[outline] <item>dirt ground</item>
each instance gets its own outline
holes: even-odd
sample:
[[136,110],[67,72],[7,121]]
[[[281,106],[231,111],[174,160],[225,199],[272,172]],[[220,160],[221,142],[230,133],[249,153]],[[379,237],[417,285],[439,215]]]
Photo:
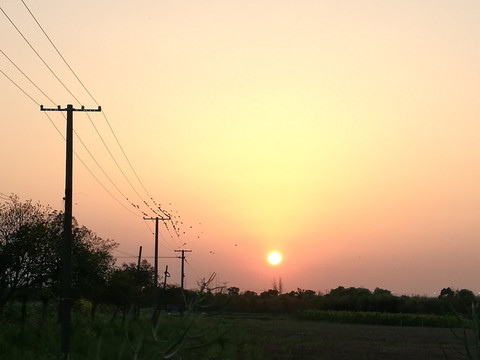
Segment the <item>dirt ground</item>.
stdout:
[[[242,337],[245,345],[237,354],[238,359],[261,359],[284,360],[319,359],[334,360],[339,359],[358,360],[372,359],[376,360],[389,359],[399,360],[414,359],[426,360],[431,359],[447,359],[451,360],[468,359],[463,341],[463,329],[454,330],[442,328],[410,327],[335,324],[270,317],[262,319],[254,318],[244,318],[238,320],[236,333],[237,341],[243,341],[238,337]],[[472,346],[472,359],[480,359],[479,355]]]

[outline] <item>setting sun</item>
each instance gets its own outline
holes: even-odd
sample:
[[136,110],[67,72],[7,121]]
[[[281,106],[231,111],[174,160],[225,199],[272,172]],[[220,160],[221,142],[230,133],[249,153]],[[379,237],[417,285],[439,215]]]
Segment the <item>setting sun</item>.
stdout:
[[272,252],[268,254],[267,258],[268,262],[272,265],[277,265],[281,262],[282,258],[281,254],[277,252]]

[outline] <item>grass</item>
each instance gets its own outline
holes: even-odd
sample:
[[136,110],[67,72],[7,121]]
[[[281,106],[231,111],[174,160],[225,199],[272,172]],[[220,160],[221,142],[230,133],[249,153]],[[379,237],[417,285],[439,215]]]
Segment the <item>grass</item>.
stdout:
[[[85,314],[75,312],[72,314],[71,355],[71,360],[90,359],[96,359],[103,360],[184,358],[201,359],[211,359],[223,352],[225,347],[222,343],[222,337],[229,327],[223,322],[221,317],[214,318],[206,317],[200,314],[172,315],[164,313],[159,316],[157,327],[152,325],[150,311],[144,310],[139,320],[127,315],[124,322],[120,317],[112,322],[111,317],[111,311],[102,311],[94,322]],[[40,323],[40,318],[37,312],[31,308],[26,323],[20,327],[18,319],[12,317],[2,320],[0,331],[0,359],[58,359],[60,339],[59,326],[55,316],[50,316],[44,323]]]
[[[288,316],[274,315],[210,315],[193,313],[185,315],[161,313],[157,327],[151,325],[151,311],[143,310],[138,321],[128,315],[123,323],[120,317],[111,322],[112,309],[102,309],[93,323],[85,313],[73,313],[71,353],[71,360],[90,359],[94,360],[153,359],[263,359],[267,360],[336,359],[469,359],[468,354],[465,350],[464,340],[475,335],[471,330],[466,331],[466,337],[455,337],[449,328],[420,327],[333,323],[321,321],[304,320]],[[40,323],[39,310],[30,305],[26,324],[21,328],[14,308],[2,323],[0,329],[0,359],[45,360],[58,359],[60,338],[55,309],[51,309],[49,317],[45,323]]]
[[[454,360],[467,358],[461,339],[457,339],[448,328],[367,325],[361,324],[346,324],[299,320],[288,317],[273,317],[249,318],[237,319],[240,329],[237,333],[242,334],[244,343],[256,347],[256,357],[238,357],[238,359],[280,359],[284,360],[303,359],[333,359],[349,359],[353,360],[368,359],[447,359]],[[238,337],[234,340],[237,344],[241,344]]]

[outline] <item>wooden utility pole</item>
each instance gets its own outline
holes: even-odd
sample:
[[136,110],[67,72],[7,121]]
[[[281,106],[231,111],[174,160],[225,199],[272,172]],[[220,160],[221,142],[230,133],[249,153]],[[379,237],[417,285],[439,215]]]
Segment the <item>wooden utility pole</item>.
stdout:
[[142,247],[141,245],[139,248],[138,262],[137,265],[137,270],[140,270],[141,261]]
[[96,109],[85,109],[83,105],[80,109],[76,109],[69,103],[65,109],[60,106],[56,108],[45,108],[41,104],[40,111],[67,111],[66,124],[66,162],[65,185],[65,195],[64,199],[65,203],[64,216],[64,238],[62,254],[62,293],[60,305],[61,341],[61,349],[64,360],[70,359],[70,342],[71,320],[71,283],[73,238],[72,229],[72,213],[73,173],[73,111],[96,112],[101,112],[101,106]]
[[181,288],[183,291],[184,287],[184,276],[185,278],[184,270],[185,252],[192,252],[192,250],[187,250],[181,249],[183,250],[175,250],[175,252],[181,252],[181,257],[180,257],[182,261],[181,262]]
[[147,217],[142,218],[145,220],[155,220],[155,234],[154,257],[154,301],[152,319],[152,324],[157,325],[159,313],[158,308],[158,295],[159,297],[158,290],[158,226],[159,220],[165,221],[171,219],[170,216],[165,217],[165,218],[156,216],[158,217],[145,218]]
[[158,217],[153,217],[147,218],[145,217],[142,219],[147,220],[155,220],[155,235],[154,256],[154,287],[157,288],[158,286],[158,226],[159,220],[166,221],[172,219],[168,216],[164,218],[156,216]]

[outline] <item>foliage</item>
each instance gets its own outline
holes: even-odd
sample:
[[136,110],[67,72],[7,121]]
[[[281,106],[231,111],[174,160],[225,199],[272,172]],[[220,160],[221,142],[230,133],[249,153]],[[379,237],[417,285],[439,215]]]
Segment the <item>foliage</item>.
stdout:
[[[151,325],[149,314],[144,314],[137,319],[133,314],[128,314],[126,321],[110,321],[112,308],[101,308],[95,321],[84,314],[82,308],[85,302],[81,300],[79,306],[74,309],[72,320],[71,359],[101,359],[105,360],[140,359],[179,359],[183,358],[212,359],[220,355],[222,359],[228,357],[228,351],[222,343],[222,338],[230,326],[226,326],[221,318],[216,318],[188,313],[183,316],[162,313],[156,326]],[[23,331],[14,320],[14,316],[18,313],[18,307],[10,312],[12,317],[0,329],[0,359],[57,359],[59,350],[59,329],[55,316],[49,317],[45,323],[39,324],[39,308],[33,303],[29,310],[29,318]]]
[[471,291],[464,289],[453,291],[451,295],[447,297],[441,296],[437,298],[422,296],[397,296],[388,290],[377,288],[373,291],[362,288],[345,288],[340,286],[326,294],[317,293],[312,290],[299,289],[283,294],[274,289],[267,290],[257,294],[251,291],[237,292],[235,288],[230,288],[227,294],[223,293],[216,293],[211,295],[212,310],[217,310],[226,305],[228,311],[250,313],[254,312],[271,313],[294,313],[300,310],[310,309],[322,311],[344,311],[415,314],[450,315],[458,313],[469,317],[471,304],[479,301]]
[[[100,238],[92,231],[74,221],[72,227],[73,238],[72,269],[72,292],[74,299],[74,310],[77,314],[73,339],[77,342],[77,358],[100,358],[105,359],[177,357],[186,352],[198,358],[212,358],[224,353],[224,344],[218,348],[226,327],[219,321],[212,323],[205,314],[227,311],[241,313],[297,314],[300,319],[317,320],[330,322],[387,325],[449,327],[465,326],[474,330],[464,332],[463,339],[467,353],[471,359],[476,350],[480,349],[480,322],[477,315],[478,297],[468,289],[453,290],[449,288],[442,289],[438,298],[419,296],[396,296],[391,291],[379,288],[374,289],[337,287],[325,295],[306,288],[283,293],[280,279],[273,287],[258,294],[251,291],[240,292],[239,287],[211,288],[215,274],[199,283],[199,291],[184,290],[174,287],[159,289],[153,286],[153,267],[145,260],[138,266],[132,263],[116,267],[112,251],[117,245],[114,241]],[[59,300],[61,262],[61,247],[63,239],[63,214],[29,200],[23,202],[13,194],[6,203],[0,204],[0,321],[2,325],[0,348],[10,342],[15,345],[13,337],[18,336],[22,339],[6,358],[15,358],[20,353],[22,358],[56,359],[56,350],[51,346],[58,343],[58,329],[51,320],[58,315],[55,311],[48,313],[48,304]],[[98,323],[94,317],[97,307],[103,304],[114,305],[108,321],[112,326],[106,325],[105,315]],[[35,346],[25,349],[24,345],[42,338],[44,329],[51,332],[42,352]],[[34,313],[34,333],[28,330],[26,319],[32,321],[28,299],[42,305]],[[154,315],[148,322],[144,313],[142,318],[140,309],[154,305]],[[123,314],[121,323],[117,323],[115,315],[119,310]],[[211,345],[214,350],[195,353],[200,348],[204,350]],[[20,329],[11,319],[20,320]],[[201,357],[208,352],[211,357]]]
[[48,226],[49,220],[49,209],[39,204],[33,204],[30,200],[22,203],[17,196],[12,195],[6,203],[0,204],[0,312],[4,305],[17,291],[42,285],[46,283],[52,268],[56,266],[57,260],[51,257],[52,239]]
[[[0,204],[0,313],[8,301],[14,297],[21,296],[25,298],[40,298],[46,303],[52,298],[59,295],[60,286],[61,250],[63,239],[63,213],[52,210],[39,204],[33,204],[31,200],[23,202],[17,196],[13,195],[4,203]],[[84,226],[80,227],[75,220],[72,226],[73,239],[72,258],[72,286],[74,298],[84,297],[94,303],[98,302],[102,293],[99,289],[104,289],[114,265],[115,260],[110,251],[117,246],[115,242],[98,237],[94,232]]]
[[362,324],[382,325],[405,326],[450,327],[459,327],[464,325],[464,321],[453,315],[444,315],[444,316],[429,314],[409,314],[399,313],[395,314],[391,313],[369,312],[347,311],[338,311],[330,310],[326,311],[316,310],[304,310],[297,314],[300,319],[332,322],[337,323]]
[[110,277],[104,289],[105,297],[102,299],[106,302],[114,305],[121,310],[124,315],[129,311],[132,305],[137,307],[141,305],[146,306],[153,304],[153,277],[154,271],[152,266],[144,259],[139,266],[133,263],[128,264],[124,263],[121,267],[113,269]]
[[[480,317],[478,311],[478,304],[472,304],[471,309],[471,321],[464,321],[464,325],[462,331],[456,330],[452,330],[453,335],[462,343],[463,347],[462,349],[458,349],[459,352],[464,352],[466,358],[471,360],[476,359],[480,359]],[[458,292],[448,291],[448,296],[452,297]],[[469,293],[464,291],[462,295],[470,297]],[[461,320],[463,319],[461,315],[457,314],[457,318]],[[450,288],[447,289],[451,290]]]

